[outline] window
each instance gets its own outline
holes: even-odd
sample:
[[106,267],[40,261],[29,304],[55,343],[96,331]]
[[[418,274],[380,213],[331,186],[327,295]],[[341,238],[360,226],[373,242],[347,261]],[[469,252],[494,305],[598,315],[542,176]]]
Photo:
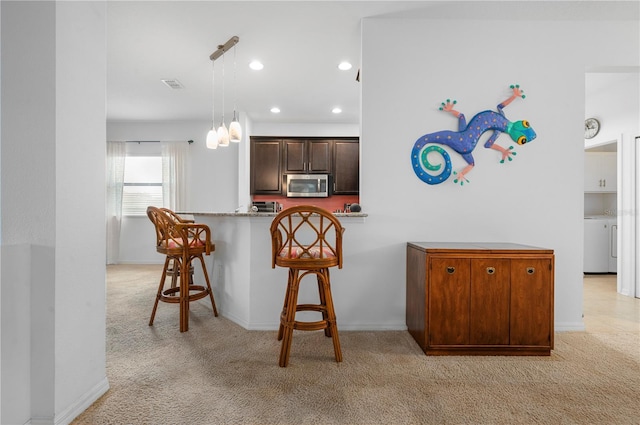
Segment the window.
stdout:
[[162,175],[162,156],[131,156],[127,155],[125,162],[122,210],[122,215],[146,215],[146,210],[149,205],[163,207]]

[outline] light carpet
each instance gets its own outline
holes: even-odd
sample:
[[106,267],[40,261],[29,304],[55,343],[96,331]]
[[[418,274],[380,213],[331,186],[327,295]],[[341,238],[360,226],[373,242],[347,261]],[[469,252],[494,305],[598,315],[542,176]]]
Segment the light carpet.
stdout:
[[159,266],[108,266],[107,273],[107,373],[110,390],[76,419],[72,424],[297,424],[640,424],[640,342],[637,333],[595,334],[583,332],[558,332],[555,337],[555,349],[549,357],[461,356],[426,356],[406,331],[339,331],[344,362],[335,363],[331,340],[321,332],[295,332],[289,366],[285,369],[278,366],[280,344],[274,331],[249,331],[222,317],[215,318],[205,298],[191,306],[190,331],[180,334],[178,326],[178,305],[160,304],[153,327],[147,325],[160,272]]

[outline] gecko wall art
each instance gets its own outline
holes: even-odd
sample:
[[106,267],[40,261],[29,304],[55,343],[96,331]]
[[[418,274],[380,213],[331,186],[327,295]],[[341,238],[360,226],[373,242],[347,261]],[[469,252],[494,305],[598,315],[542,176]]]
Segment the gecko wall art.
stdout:
[[[453,109],[457,102],[447,99],[439,109],[452,114],[458,119],[458,131],[445,130],[423,135],[415,142],[411,154],[411,160],[414,172],[420,180],[431,185],[439,184],[445,181],[450,177],[452,170],[451,160],[449,154],[442,146],[448,147],[459,153],[468,164],[460,172],[454,172],[454,182],[463,185],[468,181],[466,176],[476,164],[472,154],[482,135],[489,130],[492,134],[483,147],[498,150],[501,154],[500,164],[506,160],[511,161],[516,154],[512,146],[505,148],[494,143],[502,133],[507,133],[518,145],[523,145],[535,139],[536,134],[527,120],[511,122],[504,115],[503,108],[509,105],[516,98],[526,98],[519,85],[511,85],[512,95],[497,106],[497,112],[488,110],[477,113],[467,124],[465,115]],[[433,152],[440,155],[444,161],[444,168],[441,163],[435,164],[429,163],[428,155]]]

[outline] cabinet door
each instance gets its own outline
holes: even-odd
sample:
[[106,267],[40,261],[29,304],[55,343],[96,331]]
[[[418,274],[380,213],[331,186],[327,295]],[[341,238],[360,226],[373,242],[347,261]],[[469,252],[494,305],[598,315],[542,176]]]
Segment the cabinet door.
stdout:
[[487,345],[504,345],[509,344],[509,308],[510,286],[510,260],[497,258],[475,258],[471,260],[470,317],[470,344]]
[[251,140],[250,170],[250,185],[252,194],[281,194],[281,183],[282,179],[281,164],[281,145],[280,140],[263,140],[257,141]]
[[307,173],[307,165],[306,140],[283,140],[283,146],[284,156],[283,154],[284,170],[285,173]]
[[617,192],[617,154],[614,152],[607,152],[602,154],[601,159],[603,186],[603,190],[606,192]]
[[601,190],[601,186],[600,167],[598,154],[595,153],[585,152],[584,157],[585,161],[584,178],[584,192],[596,192]]
[[331,171],[331,162],[332,140],[284,140],[284,167],[285,173],[324,173],[329,174]]
[[617,157],[615,152],[585,152],[584,192],[613,192],[617,191]]
[[359,194],[359,144],[358,140],[336,140],[334,144],[334,157],[333,162],[334,194]]
[[443,258],[435,257],[430,260],[429,281],[429,325],[430,345],[465,345],[469,343],[469,311],[470,289],[470,260],[466,258]]
[[511,282],[510,345],[552,346],[553,312],[553,296],[552,261],[548,259],[532,259],[511,259]]
[[313,173],[324,173],[328,174],[331,173],[331,156],[333,144],[331,140],[313,140],[308,142],[307,147],[308,157],[308,172]]

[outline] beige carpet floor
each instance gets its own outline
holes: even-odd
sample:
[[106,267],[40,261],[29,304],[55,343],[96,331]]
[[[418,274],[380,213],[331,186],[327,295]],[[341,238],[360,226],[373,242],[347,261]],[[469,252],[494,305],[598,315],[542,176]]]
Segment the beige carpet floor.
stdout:
[[[640,424],[640,341],[637,322],[627,330],[606,333],[558,332],[555,337],[556,346],[550,357],[425,356],[406,331],[340,332],[344,362],[335,363],[331,341],[320,332],[295,332],[289,368],[278,367],[279,344],[275,331],[248,331],[222,317],[214,318],[204,299],[192,307],[189,333],[179,333],[177,305],[161,304],[153,327],[147,326],[160,269],[156,266],[109,266],[107,292],[107,372],[110,390],[74,421],[73,425],[90,424],[450,424]],[[637,318],[637,303],[632,316]]]

